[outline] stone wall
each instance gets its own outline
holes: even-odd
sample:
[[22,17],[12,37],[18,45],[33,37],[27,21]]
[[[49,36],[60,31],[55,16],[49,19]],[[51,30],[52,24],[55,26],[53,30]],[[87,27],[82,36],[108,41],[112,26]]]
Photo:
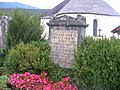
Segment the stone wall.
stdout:
[[8,29],[8,20],[9,20],[7,16],[0,16],[0,48],[5,48],[6,44],[6,35],[5,35]]
[[78,15],[77,18],[74,18],[69,16],[63,15],[65,16],[55,17],[49,21],[48,25],[49,27],[49,43],[51,47],[51,56],[54,63],[58,64],[62,67],[66,67],[67,68],[71,67],[71,66],[73,62],[74,56],[74,50],[77,49],[78,43],[80,43],[83,39],[85,36],[85,28],[89,25],[87,24],[86,23],[86,18],[82,16]]

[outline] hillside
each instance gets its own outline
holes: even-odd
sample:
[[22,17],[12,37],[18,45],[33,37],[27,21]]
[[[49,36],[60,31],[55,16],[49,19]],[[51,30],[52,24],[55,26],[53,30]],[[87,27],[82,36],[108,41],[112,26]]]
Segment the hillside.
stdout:
[[34,7],[24,4],[16,2],[0,2],[0,8],[18,8],[31,9],[39,9],[35,7]]
[[10,16],[11,16],[14,11],[17,10],[24,13],[29,13],[31,15],[39,15],[40,16],[45,13],[49,11],[51,9],[17,9],[13,8],[15,9],[9,8],[0,8],[0,12],[3,12],[5,14],[3,15]]
[[29,13],[31,15],[41,15],[49,11],[51,9],[39,9],[35,7],[34,7],[24,4],[16,2],[0,2],[0,12],[2,12],[6,15],[11,16],[14,10],[15,12],[16,9],[24,13]]

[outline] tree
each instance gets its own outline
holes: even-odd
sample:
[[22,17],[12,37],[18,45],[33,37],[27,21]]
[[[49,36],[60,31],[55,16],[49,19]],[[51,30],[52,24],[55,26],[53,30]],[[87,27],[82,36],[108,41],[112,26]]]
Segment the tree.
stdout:
[[4,15],[4,11],[2,10],[0,10],[0,16]]
[[41,36],[43,32],[43,29],[41,25],[40,24],[40,20],[38,16],[31,16],[28,14],[24,14],[19,11],[16,10],[13,14],[12,16],[12,20],[9,21],[9,24],[7,36],[7,44],[8,48],[15,46],[19,43],[21,42],[28,43],[32,41],[37,41],[42,40],[42,37]]

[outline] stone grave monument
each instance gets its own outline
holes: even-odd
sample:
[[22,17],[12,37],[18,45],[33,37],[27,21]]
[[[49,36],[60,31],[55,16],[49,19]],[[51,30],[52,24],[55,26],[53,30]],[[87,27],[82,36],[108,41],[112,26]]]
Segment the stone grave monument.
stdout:
[[51,19],[47,24],[49,27],[49,44],[51,47],[51,55],[52,59],[55,64],[59,64],[61,67],[70,68],[73,62],[74,56],[74,50],[76,50],[79,43],[81,43],[81,42],[85,36],[85,30],[88,25],[87,23],[86,25],[86,18],[84,16],[78,15],[77,14],[77,18],[74,18],[70,16],[64,15],[62,16],[57,17],[59,16],[57,16]]

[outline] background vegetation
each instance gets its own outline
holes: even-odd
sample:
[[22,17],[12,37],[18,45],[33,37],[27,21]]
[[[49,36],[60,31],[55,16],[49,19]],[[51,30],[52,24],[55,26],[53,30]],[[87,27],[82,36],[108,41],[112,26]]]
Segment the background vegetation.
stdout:
[[[25,14],[29,13],[30,16],[34,16],[35,15],[40,16],[49,11],[51,9],[22,9],[18,8],[17,10]],[[12,15],[16,9],[8,8],[0,8],[0,12],[1,10],[4,14],[4,15],[8,16],[12,16]]]

